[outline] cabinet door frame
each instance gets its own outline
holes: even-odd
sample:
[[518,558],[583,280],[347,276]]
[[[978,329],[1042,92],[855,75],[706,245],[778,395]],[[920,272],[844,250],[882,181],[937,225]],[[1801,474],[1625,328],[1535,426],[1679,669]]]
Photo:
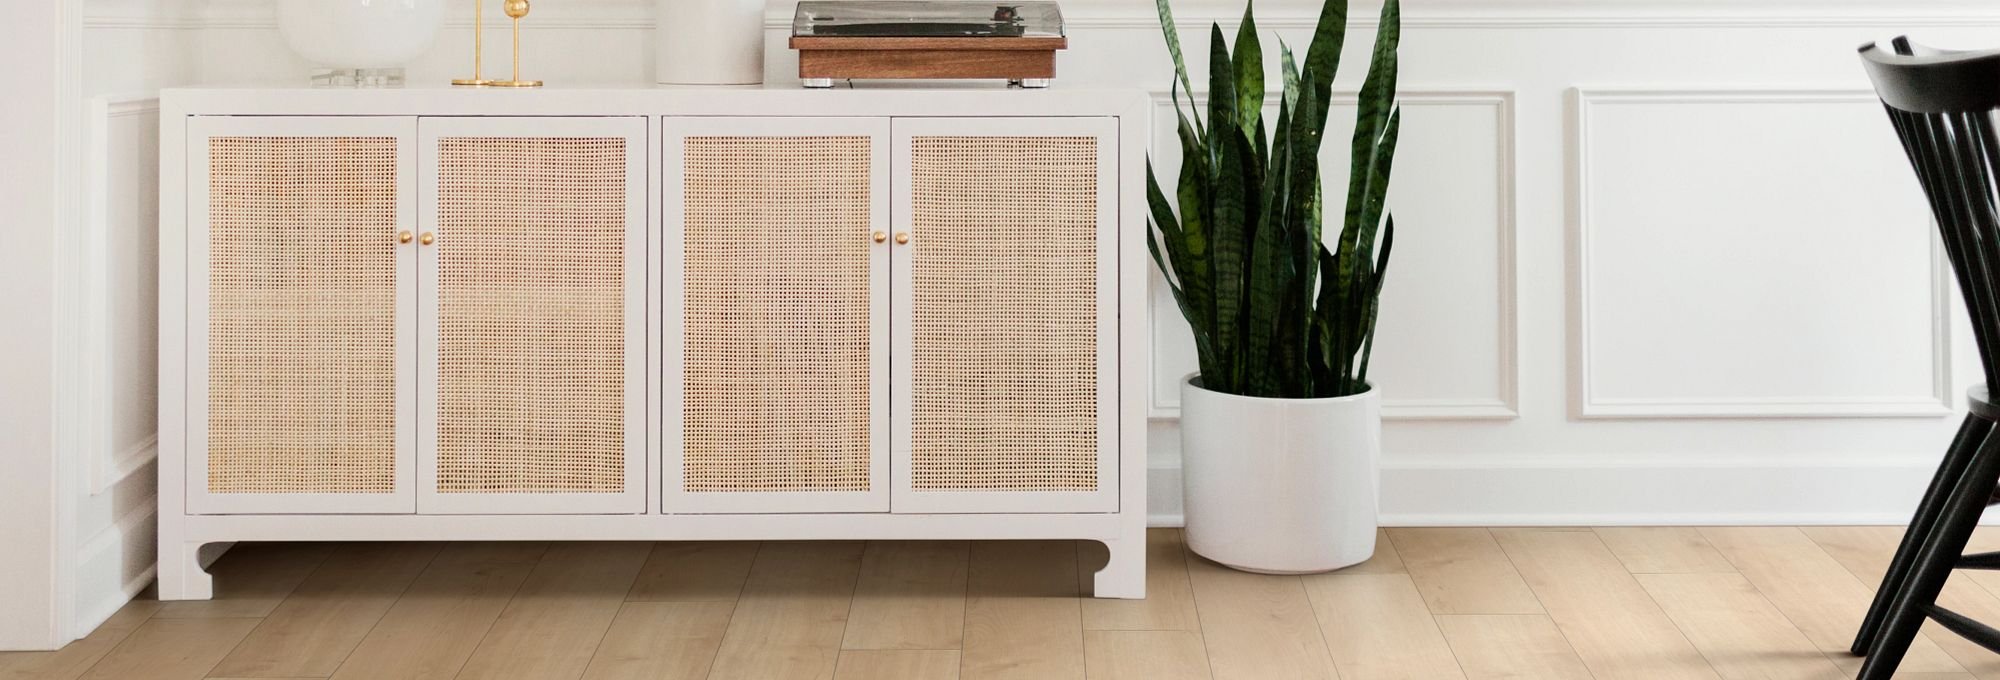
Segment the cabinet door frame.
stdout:
[[618,493],[442,493],[437,491],[438,359],[438,247],[449,247],[451,234],[438,233],[439,246],[418,248],[419,318],[419,385],[423,397],[418,400],[417,510],[418,514],[641,514],[645,512],[647,465],[646,446],[647,264],[648,202],[648,120],[642,116],[421,116],[417,124],[420,233],[435,232],[438,221],[438,143],[443,138],[620,137],[626,141],[626,225],[624,297],[624,424],[624,487]]
[[870,247],[871,311],[871,369],[870,485],[868,491],[726,492],[691,492],[684,490],[685,387],[685,287],[685,144],[688,137],[733,136],[770,137],[829,136],[867,136],[870,140],[870,229],[887,233],[890,225],[890,119],[886,117],[699,117],[664,116],[661,123],[662,227],[662,318],[659,324],[662,350],[662,512],[687,514],[882,513],[890,511],[891,482],[888,424],[890,383],[890,254],[886,243]]
[[[381,493],[213,493],[208,490],[208,424],[209,269],[210,138],[240,136],[291,137],[393,137],[396,141],[396,229],[415,231],[416,118],[412,116],[201,116],[188,116],[186,128],[187,177],[186,219],[187,274],[186,433],[186,498],[188,514],[408,514],[416,512],[414,475],[416,444],[415,402],[418,385],[415,357],[417,316],[415,243],[396,245],[395,393],[396,435],[393,492]],[[397,238],[393,231],[381,235],[386,241]]]
[[1009,137],[1088,136],[1097,139],[1096,269],[1097,376],[1099,387],[1096,407],[1098,427],[1097,488],[1089,491],[950,491],[920,490],[913,487],[913,272],[912,247],[898,245],[893,254],[892,350],[894,354],[892,388],[893,513],[1111,513],[1119,511],[1119,402],[1120,396],[1118,303],[1119,299],[1119,118],[1118,117],[894,117],[894,231],[911,235],[913,244],[925,236],[914,229],[911,157],[915,137]]

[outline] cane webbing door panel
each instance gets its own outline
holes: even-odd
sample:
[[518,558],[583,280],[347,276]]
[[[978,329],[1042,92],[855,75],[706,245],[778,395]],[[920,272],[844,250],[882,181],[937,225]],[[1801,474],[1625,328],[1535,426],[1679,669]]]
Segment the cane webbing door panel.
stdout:
[[663,510],[681,513],[882,512],[888,511],[888,119],[880,118],[667,118],[663,119],[663,251],[668,273],[663,280]]
[[895,512],[1113,512],[1117,510],[1116,332],[1116,118],[896,118],[895,227],[900,241],[894,258],[893,505]]
[[186,138],[188,193],[187,509],[192,513],[408,513],[413,511],[415,251],[396,239],[414,224],[414,117],[343,118],[202,116],[189,118]]
[[419,513],[644,513],[646,157],[647,120],[640,117],[471,118],[425,117],[419,121],[422,233],[419,237],[421,275]]

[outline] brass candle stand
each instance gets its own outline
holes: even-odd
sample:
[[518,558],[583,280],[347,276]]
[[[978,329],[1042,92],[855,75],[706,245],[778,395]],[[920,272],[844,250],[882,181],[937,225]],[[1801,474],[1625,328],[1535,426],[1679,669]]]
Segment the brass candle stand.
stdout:
[[512,19],[513,67],[512,77],[507,80],[493,80],[482,78],[481,71],[483,56],[483,0],[475,0],[475,29],[473,77],[468,79],[455,79],[451,81],[454,86],[483,86],[524,88],[542,86],[543,82],[539,80],[523,80],[520,76],[520,20],[530,12],[529,0],[505,0],[503,7],[505,14]]
[[475,34],[473,76],[468,79],[452,79],[451,84],[455,86],[486,86],[492,82],[481,77],[481,69],[483,57],[483,0],[474,0],[475,8]]
[[499,87],[540,87],[544,83],[539,80],[522,80],[520,76],[520,20],[528,14],[530,7],[529,0],[505,0],[503,7],[505,14],[512,19],[513,63],[513,74],[511,79],[502,81],[491,81],[489,85]]

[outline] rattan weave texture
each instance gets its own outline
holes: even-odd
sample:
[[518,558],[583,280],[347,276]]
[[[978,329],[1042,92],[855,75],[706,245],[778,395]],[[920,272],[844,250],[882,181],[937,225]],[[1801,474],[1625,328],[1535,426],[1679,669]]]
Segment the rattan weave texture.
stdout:
[[684,347],[682,487],[689,492],[867,491],[871,485],[871,358],[876,350],[871,340],[871,139],[864,136],[704,136],[684,139]]
[[910,485],[914,489],[940,491],[1084,491],[1097,489],[1099,454],[1097,326],[1098,154],[1095,137],[996,137],[920,136],[911,141],[911,345],[911,400]]
[[207,401],[207,488],[210,493],[349,494],[394,492],[398,414],[396,410],[397,210],[397,139],[389,137],[300,137],[222,136],[208,138]]
[[436,491],[443,493],[619,493],[626,487],[625,283],[627,230],[642,226],[627,224],[627,145],[623,138],[565,137],[448,137],[438,140],[435,264],[437,305],[436,332]]

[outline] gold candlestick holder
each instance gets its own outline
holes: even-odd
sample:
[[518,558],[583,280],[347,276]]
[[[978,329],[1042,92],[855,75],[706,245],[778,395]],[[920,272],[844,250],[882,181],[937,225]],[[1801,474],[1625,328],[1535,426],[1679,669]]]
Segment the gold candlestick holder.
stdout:
[[489,85],[493,82],[481,76],[481,69],[483,58],[483,8],[484,0],[474,0],[475,8],[475,34],[473,73],[472,77],[468,79],[452,79],[451,84],[455,86],[484,86]]
[[490,81],[488,85],[499,87],[540,87],[544,83],[539,80],[523,80],[520,76],[520,20],[528,14],[530,9],[529,0],[505,0],[503,7],[505,14],[512,19],[513,63],[513,75],[511,79],[502,81]]

